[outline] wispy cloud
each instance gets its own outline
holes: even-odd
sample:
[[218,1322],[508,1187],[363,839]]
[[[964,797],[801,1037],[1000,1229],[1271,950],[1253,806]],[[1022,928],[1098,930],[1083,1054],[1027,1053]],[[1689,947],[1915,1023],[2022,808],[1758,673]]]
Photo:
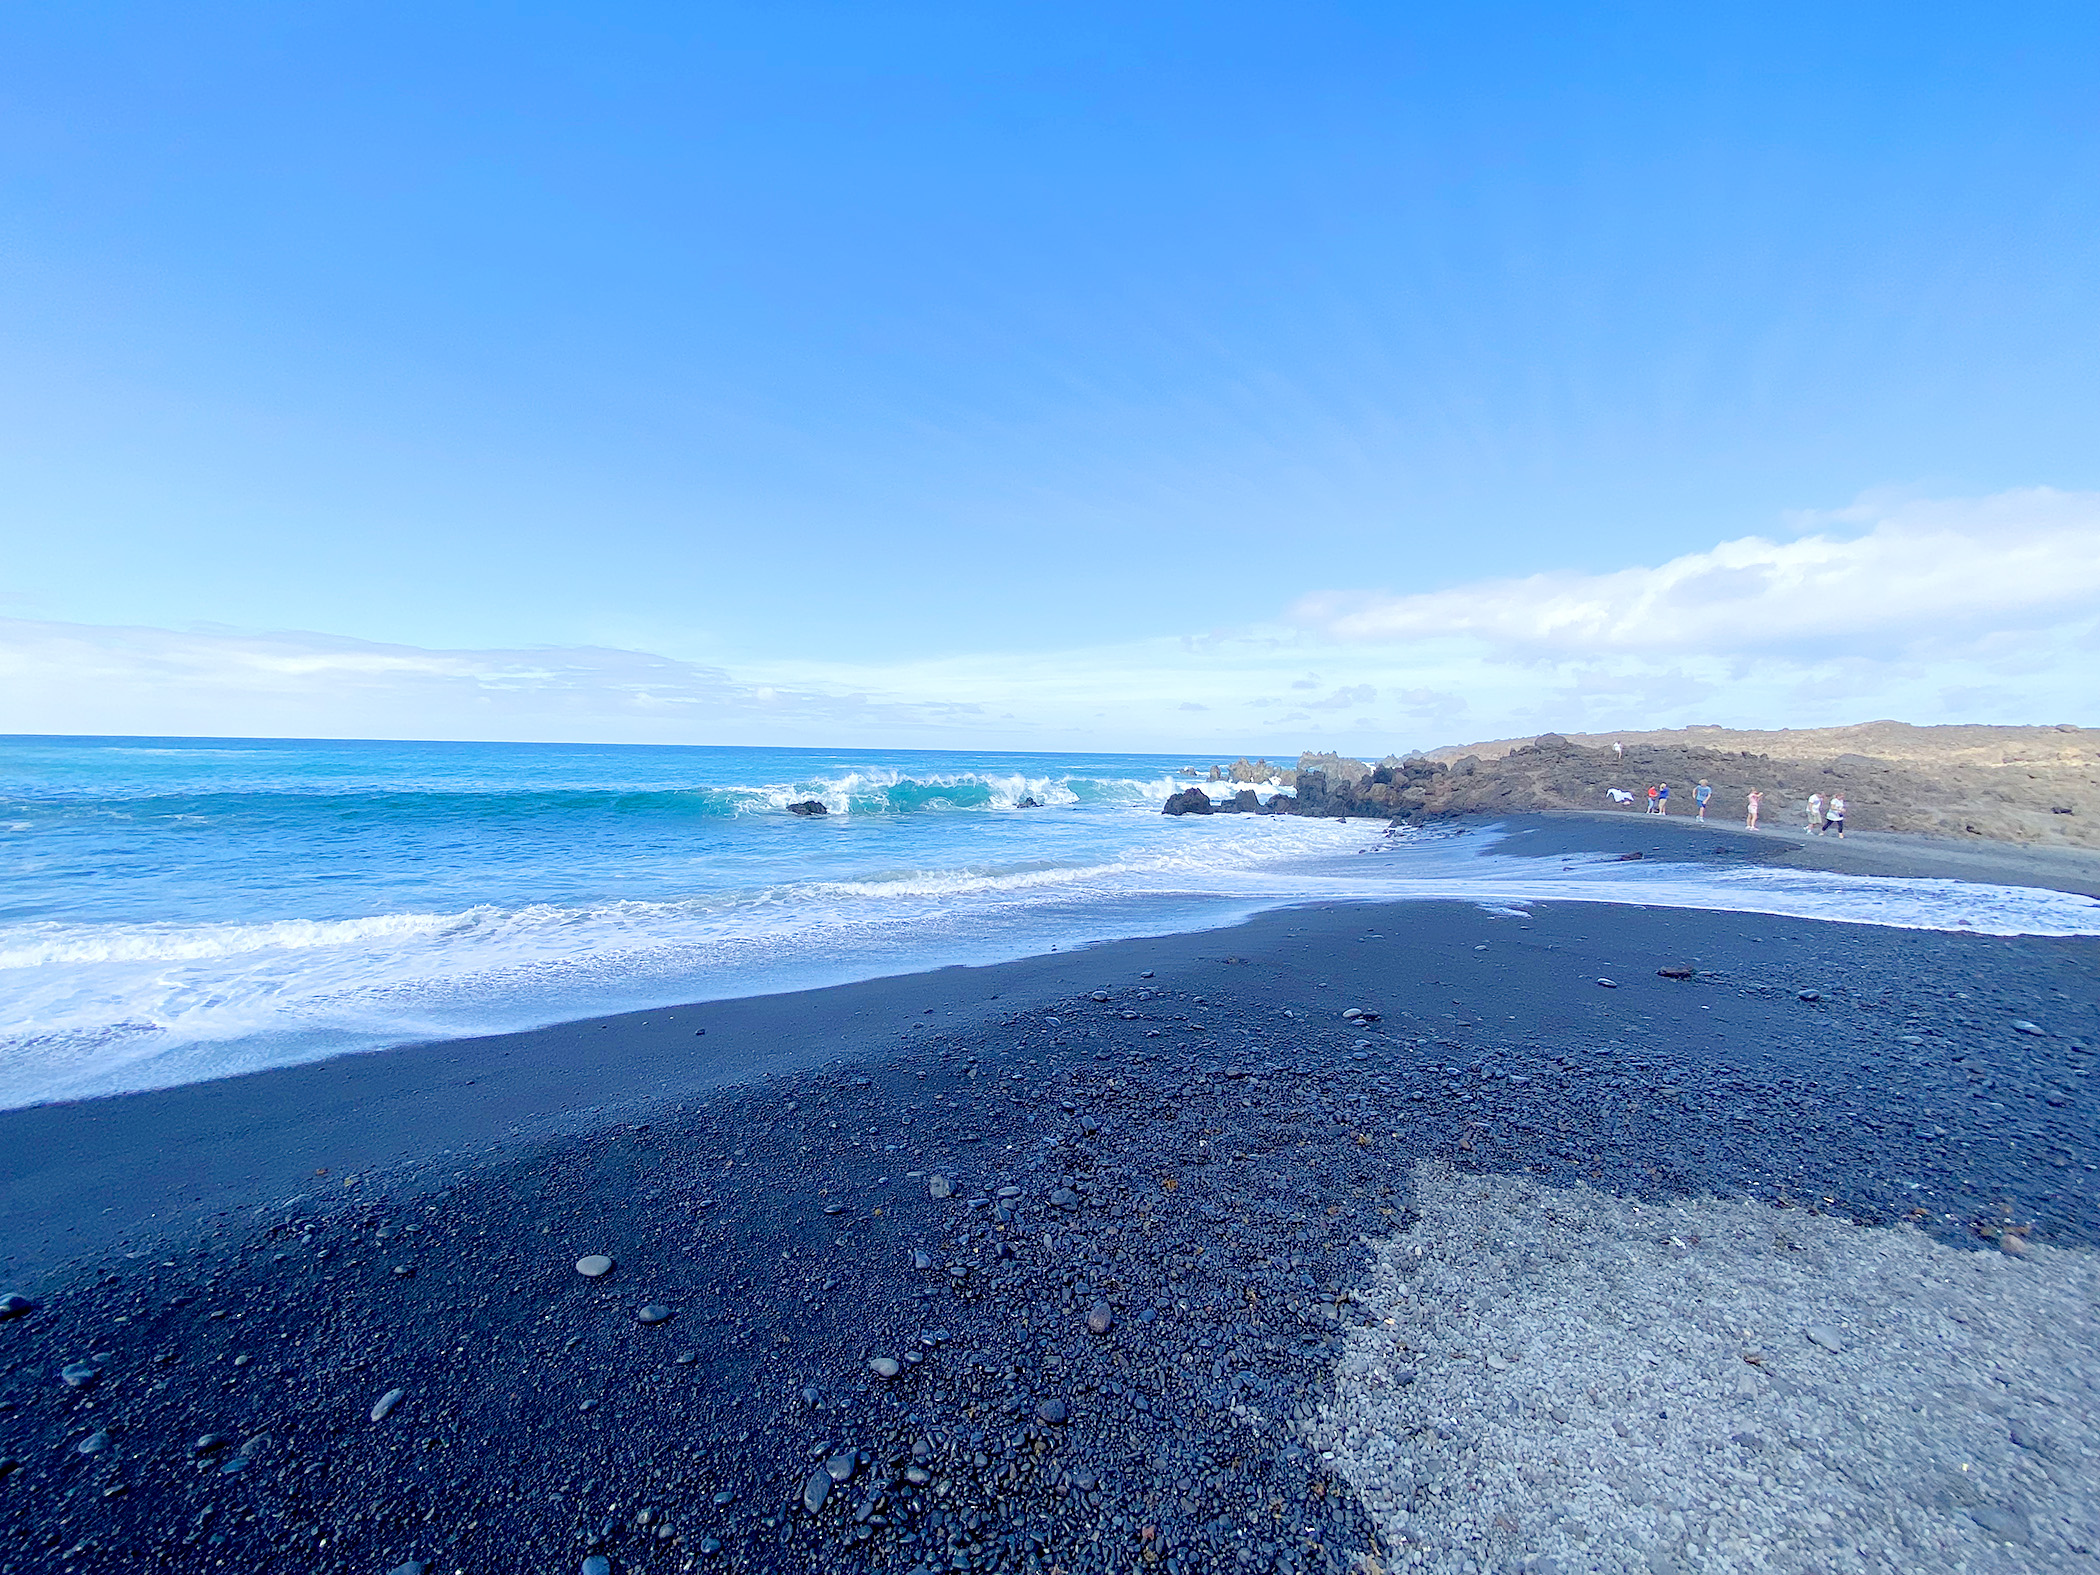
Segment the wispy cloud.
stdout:
[[1292,610],[1302,624],[1340,642],[1394,644],[1446,637],[1472,638],[1494,648],[1537,653],[1695,653],[1876,649],[1977,637],[2091,613],[2100,597],[2100,496],[2031,489],[1974,501],[1909,503],[1883,512],[1859,509],[1808,520],[1810,531],[1789,541],[1747,536],[1661,563],[1601,574],[1547,573],[1407,595],[1341,590],[1306,596]]
[[1981,500],[1860,509],[1809,519],[1793,538],[1742,538],[1650,568],[1489,581],[1421,595],[1323,592],[1272,626],[1185,633],[1059,652],[845,663],[766,657],[717,667],[613,647],[443,651],[322,634],[120,628],[0,619],[0,731],[334,736],[1215,751],[1339,748],[1367,754],[1556,728],[1593,730],[1717,721],[1759,726],[1816,725],[1888,715],[1916,721],[2100,721],[2091,675],[2100,661],[2100,497],[2029,490]]

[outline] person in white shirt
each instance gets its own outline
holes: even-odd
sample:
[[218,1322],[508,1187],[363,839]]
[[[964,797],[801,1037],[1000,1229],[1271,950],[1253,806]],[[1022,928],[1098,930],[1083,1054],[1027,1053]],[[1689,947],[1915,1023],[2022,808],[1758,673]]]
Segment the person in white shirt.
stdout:
[[1807,821],[1806,830],[1820,834],[1822,829],[1824,802],[1819,792],[1809,797],[1807,805]]
[[1840,795],[1833,795],[1829,802],[1826,813],[1825,828],[1834,827],[1838,836],[1841,841],[1844,835],[1844,825],[1847,809],[1846,800]]

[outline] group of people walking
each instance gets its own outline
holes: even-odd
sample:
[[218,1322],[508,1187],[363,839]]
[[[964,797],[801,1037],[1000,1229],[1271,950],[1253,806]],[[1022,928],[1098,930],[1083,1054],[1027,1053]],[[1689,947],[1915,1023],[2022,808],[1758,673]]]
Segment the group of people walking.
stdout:
[[[1807,801],[1807,831],[1820,835],[1833,831],[1842,840],[1848,806],[1842,795],[1834,794],[1827,799],[1820,793],[1813,793]],[[1671,791],[1667,783],[1656,783],[1645,789],[1646,813],[1667,815]],[[1697,821],[1705,821],[1714,790],[1703,778],[1693,790]],[[1747,796],[1746,829],[1757,829],[1761,810],[1762,792],[1752,789]],[[1623,789],[1613,788],[1606,790],[1614,803],[1625,805],[1636,802],[1636,795]]]

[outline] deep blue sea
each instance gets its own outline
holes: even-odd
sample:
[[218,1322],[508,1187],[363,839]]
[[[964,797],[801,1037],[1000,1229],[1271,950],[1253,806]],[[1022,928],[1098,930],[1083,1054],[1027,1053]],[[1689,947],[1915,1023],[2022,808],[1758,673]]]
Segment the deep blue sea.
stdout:
[[[513,1028],[622,1009],[810,986],[955,963],[998,960],[1122,936],[1212,927],[1290,901],[1391,896],[1461,896],[1510,913],[1537,899],[1624,900],[1918,925],[2059,933],[2100,930],[2100,909],[2081,898],[1950,884],[1494,857],[1491,838],[1383,837],[1376,823],[1245,816],[1169,819],[1158,812],[1185,758],[624,746],[0,737],[0,1106],[174,1084],[409,1040]],[[789,815],[788,803],[815,797],[832,812],[821,820]]]

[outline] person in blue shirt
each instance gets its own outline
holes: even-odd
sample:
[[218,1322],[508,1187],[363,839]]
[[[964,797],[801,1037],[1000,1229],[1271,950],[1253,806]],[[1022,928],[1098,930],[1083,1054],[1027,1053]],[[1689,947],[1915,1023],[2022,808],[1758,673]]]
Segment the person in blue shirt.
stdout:
[[1661,815],[1667,815],[1667,807],[1670,791],[1666,783],[1659,783],[1656,790],[1656,805],[1657,813]]
[[1702,821],[1706,818],[1707,807],[1713,792],[1708,782],[1702,779],[1696,787],[1694,796],[1697,807],[1697,818]]

